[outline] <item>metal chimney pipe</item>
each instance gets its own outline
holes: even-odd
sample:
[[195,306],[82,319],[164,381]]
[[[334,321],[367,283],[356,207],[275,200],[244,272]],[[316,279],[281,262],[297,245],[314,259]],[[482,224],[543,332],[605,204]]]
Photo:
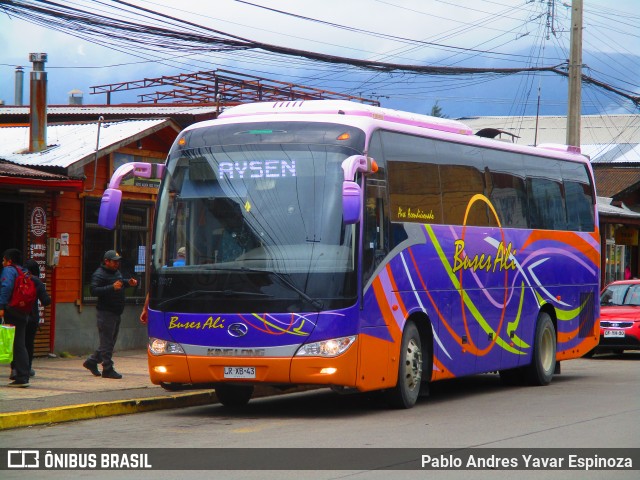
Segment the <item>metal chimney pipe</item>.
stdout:
[[44,64],[47,60],[47,53],[29,53],[29,59],[33,65],[33,69],[30,75],[30,137],[29,152],[39,152],[47,148],[46,131],[46,119],[47,101],[46,97],[47,89],[47,75],[44,69]]
[[24,74],[23,67],[19,66],[17,68],[16,66],[15,77],[14,102],[15,106],[23,106],[23,96]]

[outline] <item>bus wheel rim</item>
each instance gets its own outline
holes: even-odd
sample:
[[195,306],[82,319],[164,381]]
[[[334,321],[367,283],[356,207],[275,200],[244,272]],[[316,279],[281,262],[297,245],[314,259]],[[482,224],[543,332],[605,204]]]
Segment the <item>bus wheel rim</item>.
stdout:
[[406,386],[411,390],[412,390],[418,387],[420,383],[422,370],[422,353],[419,346],[414,339],[411,339],[408,344],[407,349],[406,362],[407,370],[406,368],[405,378]]
[[545,329],[542,336],[541,343],[540,359],[542,368],[545,372],[550,370],[553,362],[553,344],[552,346],[553,339],[551,333],[549,329]]

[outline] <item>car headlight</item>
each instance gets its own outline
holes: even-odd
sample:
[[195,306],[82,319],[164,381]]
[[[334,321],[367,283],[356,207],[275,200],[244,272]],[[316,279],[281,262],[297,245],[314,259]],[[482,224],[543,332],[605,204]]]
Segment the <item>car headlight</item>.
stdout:
[[151,337],[149,339],[149,349],[151,353],[155,355],[174,354],[185,354],[184,350],[181,345],[177,343]]
[[349,336],[345,337],[341,337],[307,344],[301,346],[296,353],[296,356],[310,356],[333,357],[337,356],[345,352],[354,342],[357,336]]

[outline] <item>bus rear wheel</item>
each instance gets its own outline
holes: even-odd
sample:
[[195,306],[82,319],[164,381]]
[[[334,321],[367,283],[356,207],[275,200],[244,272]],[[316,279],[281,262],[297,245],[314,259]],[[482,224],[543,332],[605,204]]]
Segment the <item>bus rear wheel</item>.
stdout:
[[551,381],[556,367],[556,330],[550,317],[546,312],[541,312],[538,317],[536,329],[534,349],[532,362],[526,369],[526,378],[529,385],[540,386],[548,385]]
[[414,406],[419,396],[422,378],[423,364],[423,353],[421,339],[417,328],[413,322],[408,322],[403,333],[402,341],[399,359],[398,376],[397,384],[394,388],[387,391],[387,400],[390,405],[395,408],[402,408],[406,409]]
[[233,408],[242,407],[247,405],[252,396],[254,388],[253,386],[219,384],[215,386],[215,392],[220,403],[226,407]]

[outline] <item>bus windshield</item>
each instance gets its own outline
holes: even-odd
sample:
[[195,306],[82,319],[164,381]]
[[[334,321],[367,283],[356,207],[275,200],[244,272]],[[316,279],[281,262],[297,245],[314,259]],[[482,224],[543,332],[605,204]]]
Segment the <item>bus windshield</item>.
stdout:
[[[215,311],[246,311],[252,301],[267,311],[306,311],[355,300],[356,270],[355,227],[342,222],[342,161],[347,157],[361,152],[362,148],[354,148],[353,141],[341,142],[335,139],[351,128],[337,125],[261,124],[256,128],[246,124],[203,128],[186,138],[186,146],[174,148],[170,154],[158,204],[153,275],[165,278],[151,284],[158,287],[154,297],[161,310],[175,309],[178,303],[182,311],[211,311],[211,299],[220,296],[226,301],[215,301]],[[314,132],[322,132],[322,137],[313,139]],[[361,137],[357,130],[352,137]]]

